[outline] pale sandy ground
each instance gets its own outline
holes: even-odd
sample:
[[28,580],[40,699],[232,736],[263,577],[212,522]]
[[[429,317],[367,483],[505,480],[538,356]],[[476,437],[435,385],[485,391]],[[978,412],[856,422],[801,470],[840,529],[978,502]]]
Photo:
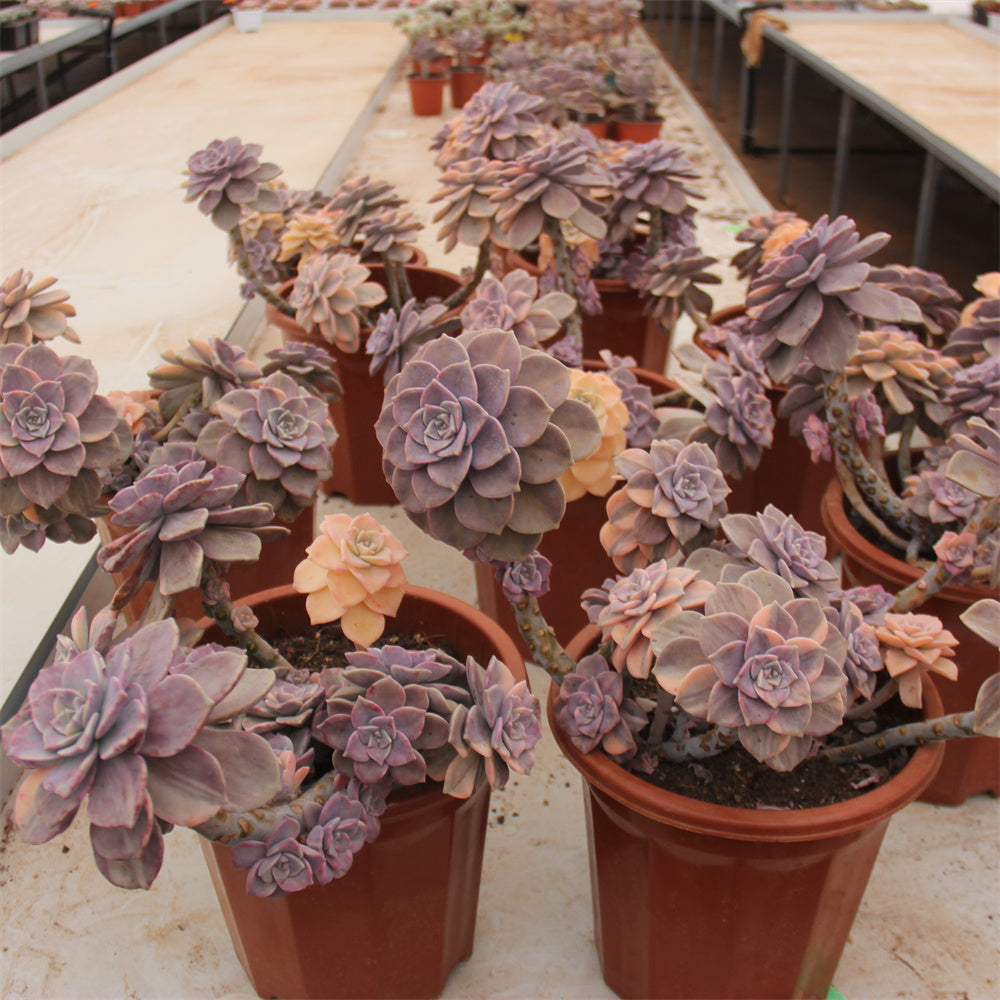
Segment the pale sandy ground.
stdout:
[[[234,955],[193,834],[182,830],[170,834],[164,871],[150,893],[125,893],[106,884],[93,868],[83,822],[44,847],[26,847],[8,832],[0,846],[0,883],[3,887],[4,928],[0,948],[0,996],[49,1000],[247,998],[253,995]],[[980,796],[957,809],[915,804],[894,818],[834,983],[847,1000],[961,1000],[990,1000],[997,995],[1000,885],[998,858],[999,802]],[[540,747],[535,771],[494,796],[481,893],[475,954],[450,976],[445,998],[599,998],[612,996],[601,979],[593,944],[582,800],[577,779],[547,735]],[[372,172],[394,181],[427,223],[432,212],[425,202],[436,186],[426,142],[444,119],[414,119],[402,83],[392,89],[357,153],[350,172]],[[754,204],[699,124],[676,98],[670,102],[669,136],[682,143],[704,172],[701,237],[705,252],[725,258],[735,249],[732,231]],[[384,507],[374,511],[412,550],[410,578],[466,598],[473,592],[469,566],[460,556],[423,538],[398,512]],[[455,271],[470,261],[464,256],[441,257],[429,228],[423,241],[433,263]],[[289,182],[306,186],[316,178],[310,167],[294,168],[285,163]],[[717,298],[719,306],[738,299],[739,290],[731,280]],[[225,296],[235,291],[236,277],[230,273],[214,278]],[[258,355],[276,340],[263,330],[252,346]],[[545,696],[545,676],[531,667],[536,693]],[[191,206],[177,208],[178,221],[186,227]],[[207,254],[204,263],[218,272],[218,261]],[[327,509],[352,509],[342,501],[333,501]],[[129,242],[119,245],[123,261],[128,260]]]

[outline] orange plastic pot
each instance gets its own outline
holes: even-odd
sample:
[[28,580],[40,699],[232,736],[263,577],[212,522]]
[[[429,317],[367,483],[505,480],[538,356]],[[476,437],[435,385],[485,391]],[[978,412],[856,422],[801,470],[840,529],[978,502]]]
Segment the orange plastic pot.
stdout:
[[[466,801],[445,795],[436,784],[395,791],[382,818],[380,838],[360,850],[347,874],[322,887],[317,885],[275,900],[246,895],[246,872],[233,868],[228,847],[204,843],[205,857],[235,951],[258,996],[318,1000],[438,997],[455,965],[472,954],[490,797],[489,785],[483,782]],[[510,638],[476,608],[438,592],[408,585],[393,627],[450,640],[462,660],[469,654],[485,665],[494,654],[520,679],[527,679],[524,664]],[[307,623],[303,598],[288,586],[249,597],[245,602],[254,608],[262,635],[273,636],[278,629],[295,630]]]
[[[916,609],[918,613],[936,616],[960,640],[955,660],[959,669],[958,681],[941,680],[938,685],[945,711],[950,714],[972,710],[980,685],[998,669],[998,654],[996,649],[965,626],[959,616],[978,599],[1000,596],[986,587],[967,585],[949,585]],[[822,500],[821,513],[828,535],[840,547],[843,585],[849,587],[879,584],[893,594],[915,582],[922,574],[918,569],[884,551],[864,538],[849,521],[845,511],[843,492],[839,481],[835,479],[829,483]],[[946,805],[959,805],[972,795],[985,792],[1000,797],[1000,754],[995,740],[985,736],[948,742],[945,748],[943,762],[935,780],[921,794],[921,801]]]
[[[938,768],[944,747],[939,743],[918,748],[901,773],[857,798],[833,805],[799,810],[750,810],[704,803],[656,787],[627,772],[600,751],[582,755],[559,728],[553,714],[555,684],[548,699],[550,727],[562,751],[583,778],[596,941],[604,980],[620,997],[653,1000],[775,1000],[782,998],[826,998],[891,816],[919,796]],[[600,637],[596,628],[590,627],[576,636],[566,651],[576,659],[592,650]],[[937,692],[927,691],[928,716],[941,714]]]
[[[538,600],[540,609],[559,640],[565,643],[589,623],[580,602],[583,592],[592,587],[599,587],[607,578],[616,576],[618,571],[600,543],[599,532],[606,520],[607,497],[587,494],[568,503],[559,527],[544,534],[538,551],[552,563],[551,590]],[[492,567],[477,561],[475,571],[479,607],[508,632],[523,641],[512,607],[504,595]],[[676,385],[660,375],[635,367],[634,372],[640,383],[652,389],[655,396],[676,389]],[[584,360],[586,370],[602,370],[606,367],[601,361]]]
[[446,78],[443,74],[435,74],[423,76],[411,74],[408,78],[408,84],[413,114],[417,116],[433,116],[440,115],[443,109]]
[[[323,348],[334,357],[343,392],[342,397],[330,404],[330,417],[339,435],[332,449],[333,471],[323,488],[329,494],[342,494],[353,503],[361,505],[381,505],[396,504],[397,500],[383,473],[381,461],[382,453],[374,428],[382,407],[384,388],[382,373],[369,374],[370,356],[365,353],[367,334],[363,332],[360,350],[354,354],[347,353],[323,339],[315,330],[306,331],[291,318],[267,305],[267,321],[281,329],[285,342],[303,341]],[[407,274],[414,294],[421,302],[433,297],[446,298],[462,286],[461,279],[448,272],[419,265],[407,264]],[[373,281],[384,285],[384,265],[366,262]],[[290,281],[281,291],[286,295],[291,286]]]
[[[664,373],[671,342],[671,333],[663,330],[655,320],[644,313],[644,305],[637,292],[622,279],[608,278],[595,278],[595,283],[603,307],[600,315],[582,315],[583,352],[585,358],[597,358],[602,350],[608,349],[618,356],[634,356],[640,368],[660,374]],[[507,251],[507,270],[522,268],[537,277],[540,273],[537,265],[517,251]]]
[[485,83],[487,75],[485,69],[479,68],[466,68],[460,69],[452,67],[450,75],[450,90],[452,107],[457,110],[461,109]]
[[614,123],[615,136],[618,142],[627,141],[638,143],[645,143],[654,141],[660,138],[663,126],[663,119],[658,119],[643,121],[632,121],[620,119],[616,119]]

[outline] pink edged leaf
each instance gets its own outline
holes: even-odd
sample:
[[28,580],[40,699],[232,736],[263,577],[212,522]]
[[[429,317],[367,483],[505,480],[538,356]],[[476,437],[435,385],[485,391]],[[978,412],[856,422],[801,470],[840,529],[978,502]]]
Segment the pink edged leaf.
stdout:
[[1000,738],[1000,672],[988,678],[981,686],[977,695],[974,712],[974,729],[979,734],[996,738]]
[[221,808],[243,812],[262,806],[278,795],[282,788],[281,768],[277,756],[264,738],[252,733],[225,730],[205,729],[198,735],[195,745],[215,758],[222,770],[225,784],[225,799]]
[[134,825],[146,800],[146,766],[143,758],[137,755],[122,755],[99,763],[88,806],[88,815],[91,823],[98,826],[130,828]]
[[139,855],[128,859],[114,860],[103,857],[95,848],[94,855],[97,868],[108,881],[123,889],[149,889],[156,877],[162,865],[164,850],[163,836],[158,824],[154,822],[151,829],[149,838]]
[[144,796],[141,808],[134,824],[130,827],[97,825],[92,823],[90,829],[91,842],[95,853],[106,859],[119,861],[137,857],[147,845],[155,823],[151,803],[148,796]]
[[188,746],[179,754],[167,759],[152,758],[148,760],[147,789],[153,802],[155,814],[168,822],[182,826],[195,826],[211,818],[222,806],[226,799],[224,776],[221,767],[213,755],[195,746]]
[[154,757],[172,757],[190,743],[207,718],[213,704],[194,678],[178,674],[166,678],[152,689],[148,696],[149,720],[141,753]]
[[28,773],[19,785],[14,800],[14,818],[22,839],[27,843],[36,845],[44,843],[66,830],[74,818],[82,799],[63,799],[41,787],[48,771],[41,769]]

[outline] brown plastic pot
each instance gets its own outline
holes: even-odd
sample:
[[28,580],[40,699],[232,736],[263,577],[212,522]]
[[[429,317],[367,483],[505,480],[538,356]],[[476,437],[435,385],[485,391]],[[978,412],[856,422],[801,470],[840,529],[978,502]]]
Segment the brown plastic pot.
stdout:
[[407,77],[413,114],[417,116],[436,116],[442,113],[444,101],[444,91],[447,80],[444,74],[435,74],[423,76],[412,74]]
[[[268,321],[282,331],[285,342],[304,341],[323,348],[333,356],[343,389],[342,397],[329,405],[330,417],[339,435],[332,449],[333,471],[323,488],[329,494],[341,494],[356,505],[394,505],[397,500],[383,473],[381,461],[382,453],[374,428],[382,407],[384,388],[382,373],[369,374],[370,357],[365,352],[366,331],[362,331],[361,349],[355,354],[346,353],[328,342],[314,330],[306,331],[289,317],[268,305],[266,311]],[[446,298],[463,285],[461,279],[449,272],[409,263],[406,269],[413,293],[418,300],[424,301],[431,297]],[[384,285],[384,264],[366,262],[373,281]],[[292,285],[289,281],[278,293],[286,295]]]
[[450,74],[450,89],[452,108],[458,110],[462,108],[486,82],[486,70],[481,68],[466,68],[460,69],[453,67]]
[[[490,797],[490,788],[484,781],[466,801],[445,795],[436,784],[394,792],[381,819],[381,836],[359,852],[347,874],[324,886],[313,886],[277,899],[254,898],[246,895],[246,872],[234,869],[228,847],[204,843],[204,853],[235,952],[259,996],[319,1000],[438,997],[455,965],[472,954]],[[494,654],[520,679],[527,679],[523,661],[508,635],[478,610],[451,596],[409,585],[392,626],[450,640],[460,658],[471,655],[485,665]],[[307,623],[303,597],[287,586],[252,596],[242,601],[254,608],[262,635],[273,636],[278,629],[294,630]]]
[[[589,623],[580,603],[583,592],[592,587],[599,587],[606,579],[617,575],[616,568],[600,543],[599,532],[606,519],[607,497],[587,494],[568,503],[560,527],[545,533],[538,551],[552,563],[551,590],[538,600],[540,609],[559,640],[565,643]],[[524,642],[511,605],[504,595],[492,567],[478,561],[475,565],[478,606],[520,642]],[[673,390],[677,387],[663,376],[636,367],[633,371],[640,383],[651,388],[655,396]],[[587,359],[584,363],[586,371],[604,370],[606,366],[601,362]]]
[[[996,649],[965,626],[959,616],[978,599],[999,597],[997,591],[975,585],[949,585],[919,607],[916,612],[935,616],[960,640],[955,658],[959,671],[957,682],[942,680],[938,684],[945,711],[950,714],[972,710],[980,685],[998,669],[998,654]],[[843,587],[880,585],[894,594],[915,582],[922,574],[918,569],[884,551],[864,538],[853,526],[846,515],[842,487],[837,479],[830,482],[822,500],[821,511],[828,535],[840,547]],[[921,801],[946,805],[959,805],[972,795],[985,792],[1000,797],[1000,754],[995,740],[985,736],[950,742],[946,745],[943,762],[937,776],[921,795]]]
[[[637,292],[622,279],[596,278],[595,283],[603,308],[600,315],[582,315],[583,350],[585,358],[597,358],[602,350],[608,349],[618,356],[634,356],[640,368],[660,374],[665,371],[671,340],[671,333],[662,329],[655,319],[645,314],[644,305]],[[537,278],[541,272],[535,263],[529,260],[519,251],[507,251],[507,270],[522,268]]]
[[[801,810],[750,810],[704,803],[656,787],[627,772],[600,751],[582,755],[560,729],[554,717],[555,684],[548,699],[549,724],[562,751],[583,777],[596,940],[604,980],[620,997],[653,1000],[766,1000],[826,997],[891,816],[915,799],[932,779],[944,751],[941,743],[919,747],[903,770],[881,786],[843,803]],[[595,647],[599,630],[589,627],[576,636],[566,651],[576,659]],[[927,715],[940,715],[941,706],[936,691],[927,691]]]

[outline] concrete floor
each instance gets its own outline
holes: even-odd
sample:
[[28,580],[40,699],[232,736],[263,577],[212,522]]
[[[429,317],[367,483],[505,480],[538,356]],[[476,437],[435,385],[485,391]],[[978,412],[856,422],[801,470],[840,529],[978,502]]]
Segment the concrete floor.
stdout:
[[[239,309],[236,276],[226,268],[223,238],[180,197],[178,171],[187,155],[209,139],[236,134],[261,144],[296,186],[314,183],[339,148],[398,51],[398,40],[385,24],[342,25],[317,39],[320,22],[268,24],[259,36],[238,36],[229,28],[205,35],[200,43],[139,86],[140,105],[115,96],[46,136],[39,136],[3,163],[3,273],[22,264],[58,276],[79,306],[77,329],[110,385],[132,385],[159,351],[188,336],[223,331]],[[241,998],[253,996],[232,949],[193,834],[183,829],[170,834],[164,871],[150,893],[125,893],[104,882],[93,867],[84,822],[41,848],[21,844],[6,821],[0,847],[4,923],[0,950],[0,996],[50,1000]],[[957,809],[915,804],[894,818],[834,982],[847,999],[990,1000],[998,994],[1000,939],[1000,802],[979,796]],[[601,980],[594,948],[580,784],[546,733],[533,775],[517,779],[493,799],[474,955],[451,975],[444,997],[599,998],[612,996]],[[425,201],[436,185],[427,141],[444,119],[414,119],[402,80],[393,83],[350,158],[349,173],[373,172],[395,182],[425,222],[434,213]],[[704,171],[701,236],[705,251],[724,258],[736,248],[731,232],[760,201],[701,117],[680,94],[669,101],[669,130]],[[425,539],[396,509],[374,509],[411,550],[410,579],[468,598],[473,589],[470,566],[459,554]],[[17,563],[3,556],[3,667],[8,676],[17,664],[12,637],[31,616],[11,601],[38,574],[38,556]],[[432,262],[456,271],[470,261],[461,255],[442,256],[429,227],[422,242]],[[257,355],[273,342],[273,331],[254,324],[248,343]],[[290,111],[277,98],[285,90],[313,104]],[[728,281],[717,297],[719,307],[738,300],[739,288]],[[66,581],[66,547],[53,547],[55,570]],[[43,212],[47,193],[64,194],[76,196]],[[138,132],[153,120],[158,141],[152,145]],[[544,697],[545,675],[531,667],[535,691]],[[330,508],[352,509],[337,499]]]

